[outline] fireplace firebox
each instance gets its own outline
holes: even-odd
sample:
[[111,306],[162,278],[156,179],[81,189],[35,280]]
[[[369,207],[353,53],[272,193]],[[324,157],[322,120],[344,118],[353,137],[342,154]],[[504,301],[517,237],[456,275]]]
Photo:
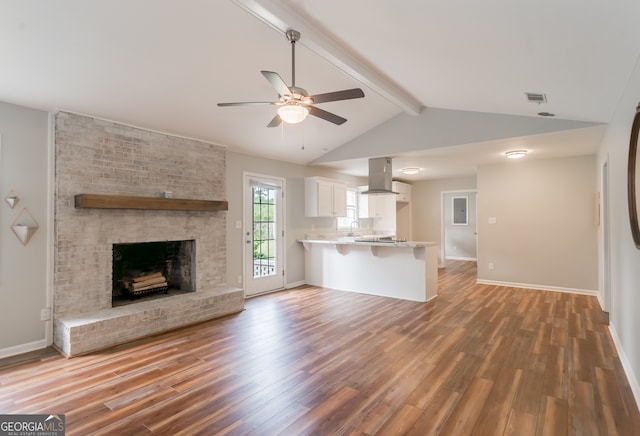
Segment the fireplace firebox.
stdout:
[[118,306],[146,299],[195,291],[195,240],[184,240],[182,241],[160,241],[137,243],[125,243],[113,244],[112,281],[112,306]]

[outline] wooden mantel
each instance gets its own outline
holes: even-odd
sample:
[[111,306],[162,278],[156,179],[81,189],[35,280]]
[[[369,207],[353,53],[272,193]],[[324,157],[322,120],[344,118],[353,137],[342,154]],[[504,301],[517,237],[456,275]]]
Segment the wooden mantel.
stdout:
[[154,210],[195,211],[224,211],[228,210],[228,202],[226,201],[185,199],[169,198],[143,197],[135,196],[107,195],[97,194],[77,194],[75,197],[75,208],[123,209]]

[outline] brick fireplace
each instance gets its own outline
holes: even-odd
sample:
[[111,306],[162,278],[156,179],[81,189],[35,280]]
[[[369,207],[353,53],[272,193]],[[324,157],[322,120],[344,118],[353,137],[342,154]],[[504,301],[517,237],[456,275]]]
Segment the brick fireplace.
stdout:
[[[245,305],[242,290],[226,288],[226,212],[75,208],[74,196],[83,193],[147,197],[160,197],[163,192],[171,191],[174,198],[205,200],[224,200],[226,193],[225,179],[226,165],[224,148],[202,142],[149,131],[67,112],[56,114],[55,255],[54,282],[54,345],[69,356],[85,353],[147,335],[241,311]],[[113,308],[113,248],[119,244],[151,243],[155,241],[193,241],[195,248],[190,273],[194,276],[194,292]]]

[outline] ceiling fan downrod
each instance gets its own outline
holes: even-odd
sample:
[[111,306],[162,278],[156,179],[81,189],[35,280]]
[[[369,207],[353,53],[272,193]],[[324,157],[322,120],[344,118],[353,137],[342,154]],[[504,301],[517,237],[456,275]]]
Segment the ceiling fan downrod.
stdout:
[[286,33],[287,38],[291,44],[292,56],[292,81],[291,88],[295,87],[295,46],[296,42],[300,39],[300,32],[292,29],[288,29]]

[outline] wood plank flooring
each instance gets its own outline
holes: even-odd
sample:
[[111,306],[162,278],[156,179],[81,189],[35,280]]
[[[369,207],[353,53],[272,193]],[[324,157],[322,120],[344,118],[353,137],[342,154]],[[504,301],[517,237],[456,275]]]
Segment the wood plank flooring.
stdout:
[[302,435],[313,434],[378,435],[398,434],[421,435],[640,435],[640,416],[607,328],[607,319],[594,297],[552,292],[526,290],[475,284],[476,271],[474,262],[449,262],[439,278],[439,298],[427,304],[312,287],[304,287],[248,300],[244,312],[69,360],[49,349],[0,361],[0,413],[65,413],[68,435],[193,435]]

